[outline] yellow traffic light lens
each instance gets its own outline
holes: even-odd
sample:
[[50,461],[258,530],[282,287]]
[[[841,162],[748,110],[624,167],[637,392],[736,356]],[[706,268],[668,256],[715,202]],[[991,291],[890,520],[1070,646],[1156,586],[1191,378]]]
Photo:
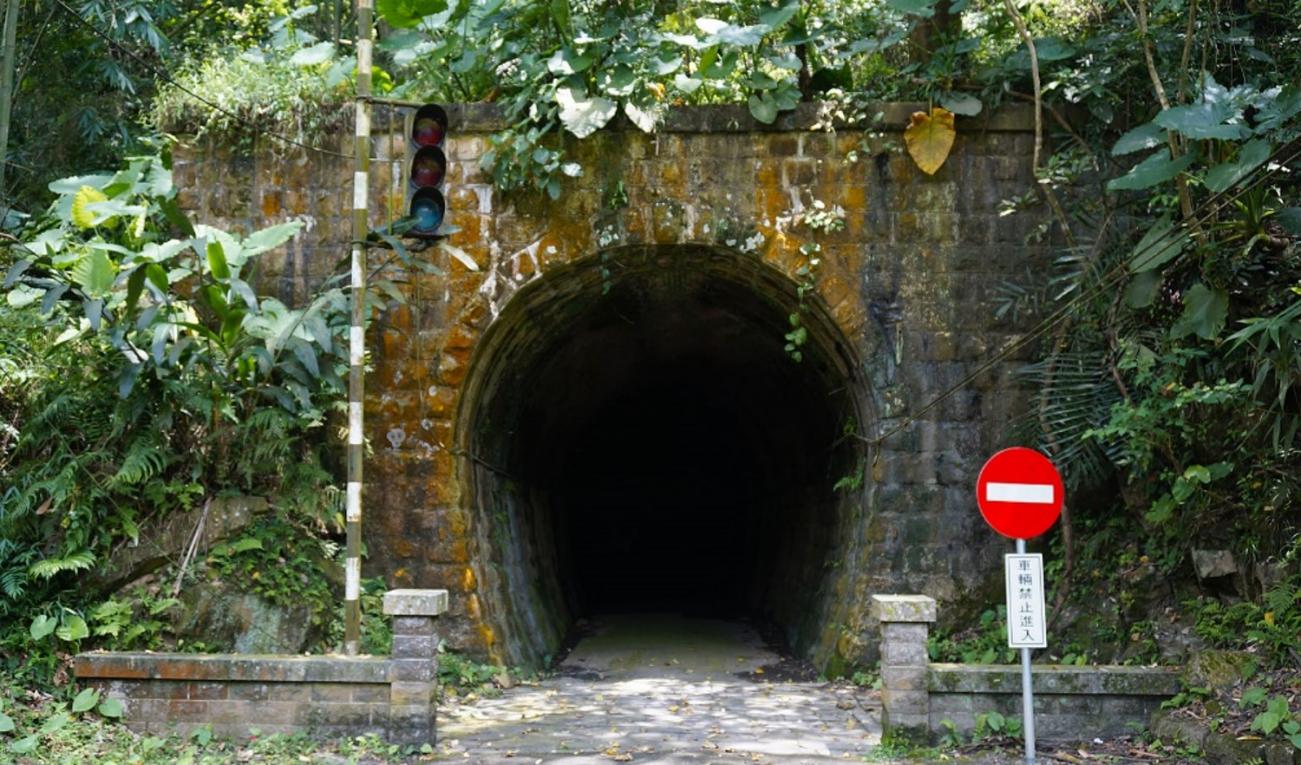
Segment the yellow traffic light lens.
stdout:
[[416,155],[412,161],[410,172],[410,183],[415,188],[419,188],[439,185],[443,182],[446,172],[446,159],[442,151],[434,147],[423,147]]

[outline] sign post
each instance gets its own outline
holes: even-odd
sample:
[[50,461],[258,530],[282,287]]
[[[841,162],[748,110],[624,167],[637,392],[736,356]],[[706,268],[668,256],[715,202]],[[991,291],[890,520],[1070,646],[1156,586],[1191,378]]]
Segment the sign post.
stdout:
[[1064,488],[1059,472],[1045,456],[1031,448],[1015,447],[996,453],[982,468],[977,481],[977,502],[983,517],[996,531],[1016,541],[1016,554],[1005,555],[1006,606],[1009,647],[1020,648],[1022,671],[1023,722],[1026,763],[1033,765],[1036,761],[1030,652],[1032,648],[1045,648],[1047,627],[1042,554],[1026,554],[1026,539],[1042,535],[1057,521],[1064,499]]

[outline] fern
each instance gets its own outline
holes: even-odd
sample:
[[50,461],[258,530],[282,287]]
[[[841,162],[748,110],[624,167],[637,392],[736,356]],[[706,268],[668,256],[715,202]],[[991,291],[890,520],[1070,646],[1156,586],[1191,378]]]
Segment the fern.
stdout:
[[1287,584],[1280,584],[1276,588],[1266,591],[1264,597],[1267,607],[1273,612],[1286,612],[1301,602],[1301,588],[1294,588]]
[[109,482],[110,486],[120,489],[125,487],[142,485],[162,473],[169,463],[169,455],[151,438],[142,437],[134,440],[128,448],[120,466]]
[[95,557],[89,550],[83,550],[61,558],[51,558],[38,561],[30,566],[29,573],[32,577],[47,580],[62,573],[89,569],[95,563]]

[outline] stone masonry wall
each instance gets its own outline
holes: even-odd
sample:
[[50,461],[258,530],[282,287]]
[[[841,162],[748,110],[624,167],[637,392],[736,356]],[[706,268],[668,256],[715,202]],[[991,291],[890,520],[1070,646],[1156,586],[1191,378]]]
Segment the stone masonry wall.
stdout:
[[[508,595],[509,582],[535,582],[547,574],[544,554],[503,555],[503,529],[517,536],[516,511],[500,519],[474,476],[472,432],[478,392],[467,388],[491,328],[510,320],[523,294],[572,296],[601,287],[571,275],[611,253],[662,250],[679,259],[719,252],[794,290],[808,261],[799,246],[815,240],[823,250],[809,298],[841,349],[865,437],[885,433],[1024,333],[1030,317],[995,319],[996,298],[1006,282],[1030,286],[1046,274],[1046,250],[1025,241],[1041,217],[1034,210],[1002,216],[999,203],[1032,188],[1030,114],[1016,108],[960,122],[952,156],[933,177],[922,174],[902,150],[900,131],[916,105],[887,104],[881,137],[857,129],[815,130],[817,106],[807,104],[768,127],[755,123],[741,106],[671,109],[658,135],[646,135],[625,124],[567,146],[584,173],[565,182],[558,202],[535,194],[502,195],[478,165],[501,118],[491,106],[452,107],[449,144],[448,219],[461,229],[449,241],[476,263],[472,270],[440,248],[425,253],[443,274],[405,274],[407,304],[372,325],[372,371],[367,382],[367,436],[374,451],[368,462],[364,525],[368,575],[383,574],[392,586],[445,587],[452,593],[444,630],[451,645],[509,662],[536,664],[556,646],[565,626]],[[1010,376],[1024,356],[997,364],[886,442],[865,451],[866,483],[843,500],[826,557],[833,562],[812,592],[791,596],[814,605],[796,647],[830,670],[875,659],[877,644],[870,594],[909,590],[953,604],[983,593],[1005,546],[979,519],[971,489],[982,459],[1003,445],[1021,400]],[[302,215],[306,231],[264,264],[260,280],[294,301],[334,270],[346,253],[352,167],[346,158],[265,146],[239,156],[220,143],[199,142],[177,150],[176,178],[184,206],[214,225],[248,229]],[[376,114],[372,170],[373,224],[384,224],[402,214],[403,108]],[[817,202],[845,213],[845,229],[823,235],[796,223]],[[321,145],[345,153],[350,139],[342,135]]]
[[74,671],[80,685],[122,702],[124,722],[139,732],[185,734],[204,726],[219,735],[242,739],[254,734],[301,733],[331,738],[375,734],[398,744],[434,744],[435,736],[439,639],[435,631],[436,617],[447,610],[447,592],[442,590],[391,590],[384,595],[384,612],[393,618],[393,647],[389,657],[306,656],[259,654],[184,654],[141,652],[89,652],[75,657]]
[[309,731],[324,736],[386,734],[389,724],[389,662],[386,658],[284,657],[234,655],[181,656],[142,654],[83,654],[77,658],[76,673],[84,687],[97,688],[106,696],[123,700],[125,721],[138,731],[185,734],[205,725],[221,736],[246,737],[257,731],[263,734]]
[[[1177,693],[1181,686],[1177,669],[1121,666],[1080,667],[1053,665],[1035,665],[1032,678],[1036,734],[1043,739],[1075,740],[1085,736],[1106,738],[1129,734],[1144,726],[1162,703]],[[931,664],[929,670],[929,728],[936,735],[944,734],[948,722],[961,734],[971,733],[980,715],[996,712],[1015,720],[1022,716],[1021,671],[1019,666],[980,666],[953,664]]]
[[[952,731],[967,736],[976,728],[980,717],[995,712],[1020,721],[1023,708],[1021,667],[1017,665],[987,665],[928,663],[928,633],[937,616],[935,600],[926,596],[877,594],[871,599],[881,630],[882,649],[881,670],[882,727],[894,735],[921,740],[936,739]],[[1163,702],[1180,691],[1182,685],[1178,668],[1105,665],[1086,666],[1034,664],[1031,677],[1035,731],[1040,738],[1073,741],[1095,736],[1116,737],[1144,727]]]

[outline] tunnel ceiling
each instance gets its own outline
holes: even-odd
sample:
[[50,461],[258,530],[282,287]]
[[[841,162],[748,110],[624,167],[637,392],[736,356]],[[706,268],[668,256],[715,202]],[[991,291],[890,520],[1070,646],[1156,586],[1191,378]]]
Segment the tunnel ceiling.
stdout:
[[771,624],[796,648],[819,629],[817,592],[835,551],[842,499],[831,486],[860,459],[855,442],[843,437],[845,422],[859,420],[860,392],[845,345],[819,307],[811,303],[799,312],[811,333],[798,363],[784,350],[791,312],[799,310],[795,285],[745,255],[701,247],[624,249],[550,274],[517,295],[492,330],[474,364],[469,395],[463,403],[466,465],[479,522],[479,558],[487,585],[502,588],[496,612],[487,615],[524,656],[551,653],[579,616],[614,611],[672,611],[713,616],[746,616]]

